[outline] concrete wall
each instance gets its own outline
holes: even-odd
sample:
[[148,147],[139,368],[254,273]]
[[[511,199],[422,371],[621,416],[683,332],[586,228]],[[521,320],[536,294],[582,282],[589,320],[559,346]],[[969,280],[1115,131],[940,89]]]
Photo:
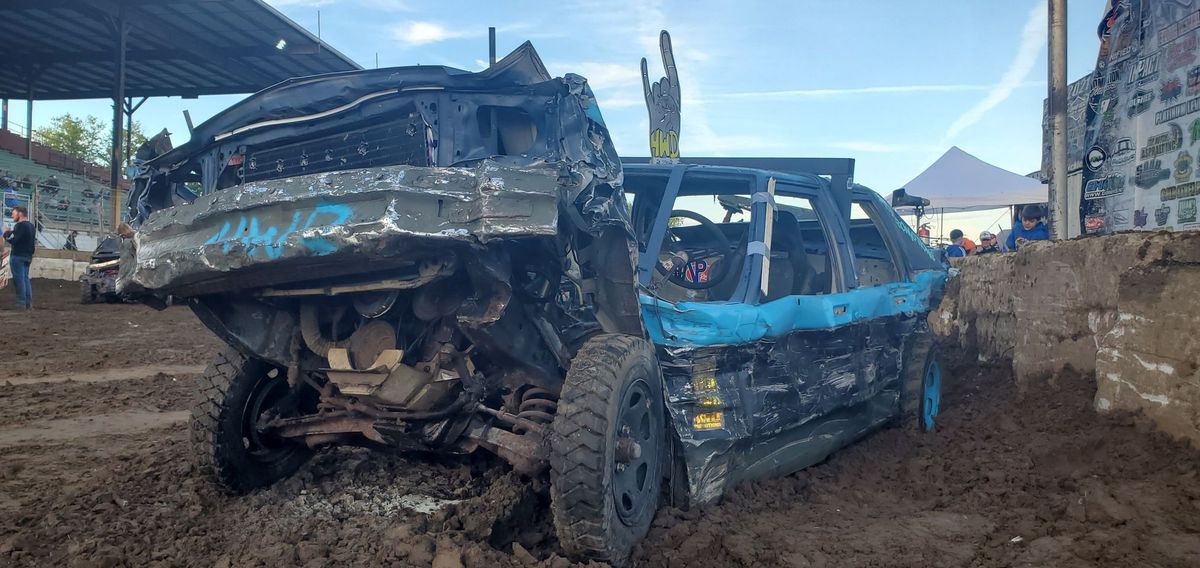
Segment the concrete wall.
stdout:
[[70,259],[50,258],[39,256],[35,256],[30,266],[30,272],[31,278],[36,278],[77,281],[85,273],[88,263],[76,261]]
[[1055,243],[1034,243],[1018,253],[956,259],[961,274],[948,285],[946,301],[930,318],[936,332],[982,359],[1011,362],[1018,385],[1027,390],[1056,377],[1066,368],[1097,376],[1096,410],[1140,410],[1170,434],[1187,438],[1200,447],[1200,233],[1129,233]]
[[84,251],[70,251],[38,248],[30,265],[31,278],[38,278],[76,281],[85,273],[92,252]]

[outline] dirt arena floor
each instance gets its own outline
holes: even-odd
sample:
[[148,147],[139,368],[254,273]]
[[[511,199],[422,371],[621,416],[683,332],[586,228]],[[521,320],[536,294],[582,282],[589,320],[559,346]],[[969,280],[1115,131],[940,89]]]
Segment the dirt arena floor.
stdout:
[[[343,449],[321,453],[296,476],[269,489],[236,499],[218,494],[190,465],[186,423],[195,379],[218,344],[184,307],[158,312],[136,305],[79,305],[74,283],[35,282],[35,312],[0,311],[0,566],[425,566],[450,567],[570,566],[556,551],[544,495],[485,456],[451,463]],[[1093,387],[1087,378],[1059,377],[1057,387],[1019,396],[1003,369],[973,368],[959,371],[946,394],[939,430],[929,435],[888,429],[836,454],[828,462],[792,476],[743,486],[718,505],[687,510],[663,509],[632,562],[638,566],[1159,566],[1200,566],[1200,452],[1152,432],[1133,416],[1098,417],[1089,410]],[[7,308],[10,290],[4,290],[0,302]]]

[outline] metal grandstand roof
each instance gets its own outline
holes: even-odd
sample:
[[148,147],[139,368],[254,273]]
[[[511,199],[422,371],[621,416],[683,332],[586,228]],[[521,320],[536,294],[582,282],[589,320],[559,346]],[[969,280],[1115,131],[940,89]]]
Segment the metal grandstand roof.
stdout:
[[35,100],[113,98],[117,74],[118,33],[123,18],[127,30],[124,97],[171,96],[192,96],[254,92],[288,78],[359,69],[358,65],[260,0],[0,0],[0,37],[4,37],[4,52],[0,59],[0,98]]

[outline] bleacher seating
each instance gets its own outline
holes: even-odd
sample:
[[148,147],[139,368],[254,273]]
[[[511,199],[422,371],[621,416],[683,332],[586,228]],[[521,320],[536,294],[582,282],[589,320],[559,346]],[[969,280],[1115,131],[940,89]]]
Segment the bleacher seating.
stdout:
[[[18,192],[22,197],[23,204],[27,204],[45,229],[68,230],[99,233],[111,229],[112,209],[111,190],[103,184],[84,176],[47,167],[0,149],[0,175],[15,181]],[[53,175],[58,183],[58,188],[46,183]],[[7,206],[3,212],[7,217]]]

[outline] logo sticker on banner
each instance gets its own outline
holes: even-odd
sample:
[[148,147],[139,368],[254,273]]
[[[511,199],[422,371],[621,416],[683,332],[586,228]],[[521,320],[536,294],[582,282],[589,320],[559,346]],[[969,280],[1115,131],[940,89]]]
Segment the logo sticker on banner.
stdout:
[[1097,146],[1093,146],[1087,155],[1086,162],[1088,168],[1093,171],[1097,171],[1102,168],[1107,158],[1107,153],[1101,148]]

